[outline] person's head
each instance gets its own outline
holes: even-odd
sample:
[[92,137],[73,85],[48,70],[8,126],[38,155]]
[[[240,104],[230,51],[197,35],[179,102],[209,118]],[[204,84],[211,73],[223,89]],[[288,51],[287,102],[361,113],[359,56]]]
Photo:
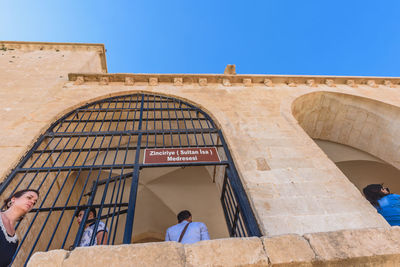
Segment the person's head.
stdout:
[[[85,207],[81,207],[76,211],[75,216],[76,218],[77,216],[77,221],[79,225],[82,222],[83,218],[86,209]],[[96,216],[96,209],[94,207],[90,207],[88,217],[87,219],[90,220],[95,218]]]
[[190,222],[192,221],[192,216],[190,212],[191,211],[186,210],[182,210],[184,211],[179,212],[177,216],[178,222],[179,223],[183,221],[184,220],[186,220]]
[[390,192],[389,188],[385,187],[384,188],[382,184],[370,184],[363,189],[363,192],[366,198],[372,205],[376,207],[380,207],[378,200],[387,195],[391,193]]
[[11,196],[5,200],[4,201],[5,210],[11,210],[11,209],[18,213],[20,213],[22,217],[23,216],[31,210],[36,203],[38,199],[39,195],[38,191],[34,189],[26,189],[15,192],[12,196]]

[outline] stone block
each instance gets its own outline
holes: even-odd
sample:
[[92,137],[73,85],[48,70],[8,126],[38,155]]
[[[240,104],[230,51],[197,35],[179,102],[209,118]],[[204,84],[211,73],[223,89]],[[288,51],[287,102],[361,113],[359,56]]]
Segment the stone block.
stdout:
[[126,77],[125,80],[125,85],[129,86],[134,85],[134,78],[132,77]]
[[184,245],[186,257],[186,267],[195,266],[268,266],[268,259],[263,247],[261,239],[254,237],[250,238],[239,238],[221,239],[198,242],[194,244]]
[[222,81],[222,84],[225,86],[231,86],[231,83],[229,79],[224,78]]
[[84,77],[82,76],[78,76],[75,81],[74,84],[77,85],[82,85],[85,81],[84,82]]
[[173,82],[175,86],[183,86],[183,78],[179,77],[178,78],[174,78]]
[[268,87],[273,87],[273,83],[271,79],[264,79],[264,85]]
[[199,82],[198,80],[200,86],[207,86],[207,78],[199,78]]
[[148,243],[132,245],[102,246],[97,246],[81,248],[77,248],[71,252],[69,257],[63,262],[63,267],[82,266],[139,266],[143,267],[148,266],[169,266],[173,267],[184,266],[184,252],[182,244],[175,242],[163,242],[161,243]]
[[243,79],[243,82],[244,86],[248,87],[252,86],[252,79],[248,78],[244,78],[246,79]]
[[354,81],[356,80],[348,79],[350,80],[346,80],[346,84],[351,87],[356,88],[357,86],[356,82]]
[[109,77],[100,77],[99,81],[99,85],[108,85],[109,83]]
[[306,85],[311,87],[315,87],[318,85],[316,84],[314,79],[307,79],[306,81]]
[[158,78],[154,77],[150,77],[152,78],[149,78],[149,84],[150,86],[154,86],[158,85]]
[[267,162],[265,158],[260,157],[256,159],[257,165],[257,170],[263,171],[270,170],[270,167],[269,167]]
[[286,235],[269,238],[263,237],[262,240],[267,254],[270,262],[272,266],[286,265],[291,264],[298,266],[312,266],[312,262],[315,258],[315,255],[307,241],[301,236],[292,234],[293,235]]
[[351,266],[397,266],[400,261],[400,227],[394,227],[392,228],[374,228],[358,230],[346,230],[331,232],[309,234],[303,235],[309,242],[318,260],[324,262],[329,261],[332,265]]
[[334,80],[330,79],[326,79],[325,82],[326,85],[330,87],[335,87],[336,86]]
[[33,255],[30,259],[27,265],[29,267],[61,267],[62,265],[63,260],[67,257],[68,251],[64,250],[50,250],[52,251],[44,252],[38,252]]

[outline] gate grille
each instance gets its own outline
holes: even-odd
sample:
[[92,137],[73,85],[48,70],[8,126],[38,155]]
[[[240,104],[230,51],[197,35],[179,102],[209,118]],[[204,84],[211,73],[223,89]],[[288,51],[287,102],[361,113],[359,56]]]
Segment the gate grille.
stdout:
[[[140,169],[154,167],[187,166],[214,166],[226,174],[222,187],[221,201],[230,236],[260,236],[261,234],[222,134],[208,115],[198,108],[186,102],[170,97],[146,94],[134,94],[114,97],[88,104],[69,113],[52,125],[39,139],[18,165],[0,186],[0,194],[4,198],[21,189],[32,188],[40,190],[40,196],[37,206],[17,226],[20,237],[20,243],[14,261],[15,265],[23,265],[35,251],[46,251],[50,249],[73,248],[79,244],[84,228],[83,222],[78,229],[74,221],[74,215],[78,208],[85,208],[84,222],[87,218],[90,206],[96,208],[98,212],[95,226],[96,230],[100,220],[106,224],[109,230],[106,244],[131,243],[136,199]],[[143,150],[150,148],[188,148],[192,147],[217,147],[221,162],[207,162],[143,164]]]

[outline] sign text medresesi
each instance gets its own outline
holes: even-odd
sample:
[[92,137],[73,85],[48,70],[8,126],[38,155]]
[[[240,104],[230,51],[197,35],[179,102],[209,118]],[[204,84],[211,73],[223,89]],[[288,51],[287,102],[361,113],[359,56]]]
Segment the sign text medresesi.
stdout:
[[143,164],[164,163],[179,163],[202,162],[220,162],[219,156],[216,147],[204,147],[200,148],[176,148],[144,149],[144,157]]

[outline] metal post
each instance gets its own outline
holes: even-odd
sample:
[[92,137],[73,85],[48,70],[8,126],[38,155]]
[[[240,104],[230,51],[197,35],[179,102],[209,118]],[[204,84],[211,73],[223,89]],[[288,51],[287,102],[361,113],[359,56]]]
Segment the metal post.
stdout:
[[[135,164],[133,173],[132,177],[132,181],[130,190],[128,210],[125,227],[123,241],[124,244],[130,244],[132,235],[135,209],[137,192],[139,174],[140,168],[139,170],[140,149],[142,136],[142,132],[138,136],[137,144],[137,148],[135,156]],[[144,95],[142,94],[140,113],[140,117],[138,129],[141,130],[142,126],[143,112],[144,99]]]

